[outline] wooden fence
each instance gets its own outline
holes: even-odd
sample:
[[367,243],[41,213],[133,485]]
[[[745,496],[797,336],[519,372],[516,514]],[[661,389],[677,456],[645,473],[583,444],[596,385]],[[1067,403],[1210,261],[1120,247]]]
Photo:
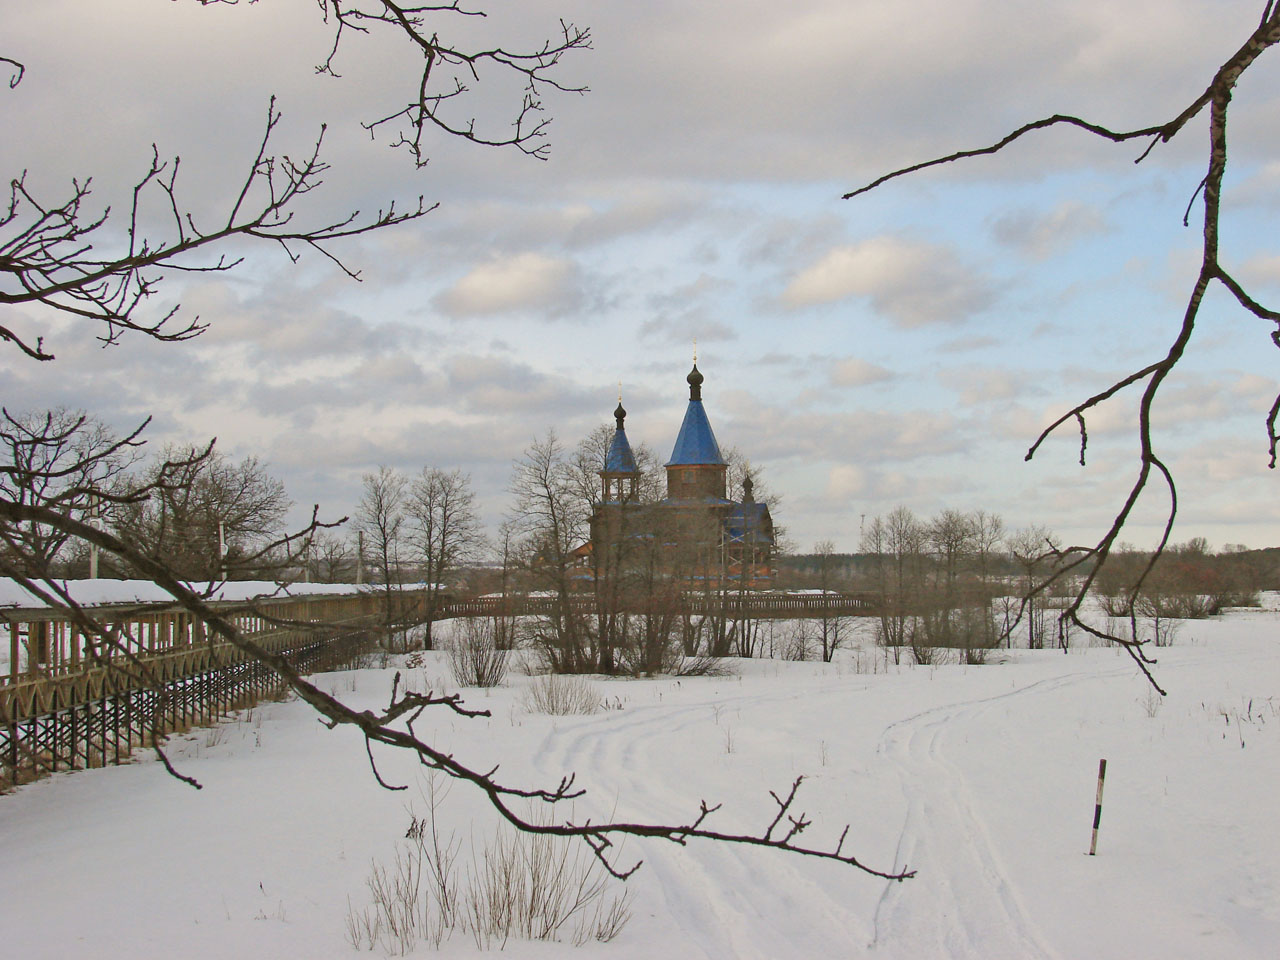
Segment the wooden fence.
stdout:
[[[830,616],[874,616],[879,609],[878,601],[870,594],[834,593],[821,594],[745,593],[687,593],[680,600],[681,612],[696,616],[722,614],[730,618],[773,619],[811,618]],[[451,601],[440,609],[437,618],[487,616],[553,615],[560,609],[561,601],[555,597],[503,596]],[[586,614],[596,610],[596,600],[593,594],[570,594],[570,603],[574,612]],[[638,607],[632,608],[623,598],[619,603],[622,612],[644,612]]]

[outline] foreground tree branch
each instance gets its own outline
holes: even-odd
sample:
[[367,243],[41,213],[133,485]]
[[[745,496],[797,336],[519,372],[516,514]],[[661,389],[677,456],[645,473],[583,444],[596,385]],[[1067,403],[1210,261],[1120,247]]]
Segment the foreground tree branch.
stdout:
[[[225,272],[242,265],[242,256],[225,252],[232,243],[245,239],[271,242],[295,262],[305,249],[325,257],[353,280],[361,276],[339,253],[338,242],[423,217],[438,207],[420,195],[406,207],[393,202],[369,215],[357,210],[337,220],[303,225],[303,198],[321,184],[329,165],[320,158],[326,129],[322,126],[309,152],[299,159],[275,152],[274,141],[282,115],[271,97],[261,140],[225,215],[201,226],[180,199],[180,157],[162,160],[159,147],[153,143],[149,166],[133,185],[128,210],[114,217],[112,207],[93,208],[91,177],[73,180],[68,191],[50,199],[28,185],[26,170],[9,179],[8,205],[0,205],[0,306],[37,305],[97,323],[97,338],[105,345],[114,345],[127,330],[171,343],[191,339],[206,329],[200,318],[183,316],[180,305],[156,312],[145,309],[165,278],[182,272]],[[393,145],[407,147],[416,166],[425,166],[430,131],[485,146],[514,148],[541,160],[548,158],[548,122],[542,100],[545,91],[585,93],[586,88],[559,79],[564,56],[590,47],[590,31],[560,22],[558,36],[522,51],[495,47],[471,49],[447,42],[438,30],[450,16],[484,17],[483,12],[463,9],[459,2],[411,6],[386,0],[316,0],[321,16],[334,27],[333,47],[316,72],[338,77],[334,64],[348,34],[388,33],[422,54],[423,66],[410,103],[363,125],[370,131],[402,123]],[[453,117],[480,79],[482,69],[492,74],[484,83],[513,79],[522,87],[507,132],[482,132],[475,116]],[[33,360],[53,360],[41,329],[20,329],[9,320],[0,325],[0,339]],[[26,75],[23,63],[0,55],[10,72],[9,89],[17,88]],[[198,0],[203,5],[235,5],[234,0]]]
[[[299,200],[320,184],[328,165],[320,159],[324,128],[303,161],[269,154],[272,139],[281,118],[273,97],[268,109],[263,137],[225,220],[213,228],[203,229],[178,201],[179,157],[163,162],[154,144],[149,169],[133,186],[123,250],[99,253],[99,242],[112,246],[108,224],[114,225],[109,207],[97,213],[89,209],[93,180],[73,181],[70,194],[49,204],[29,190],[25,172],[10,182],[9,203],[0,218],[0,306],[35,304],[100,324],[96,336],[105,346],[117,343],[124,331],[134,331],[162,341],[177,342],[197,336],[206,328],[199,318],[181,319],[179,305],[153,317],[143,311],[165,277],[175,272],[227,272],[242,264],[242,258],[215,252],[239,238],[272,242],[296,262],[295,246],[309,248],[328,258],[354,280],[360,277],[331,248],[335,242],[423,217],[435,208],[420,197],[410,209],[400,211],[394,202],[369,217],[355,211],[342,219],[303,228],[295,224]],[[43,361],[55,359],[41,336],[0,326],[0,339],[11,342],[30,358]],[[167,211],[167,230],[149,235],[142,225],[157,208]]]
[[[422,65],[415,91],[406,104],[362,125],[372,134],[385,126],[401,125],[391,146],[408,150],[416,166],[425,166],[424,137],[431,129],[484,146],[514,148],[539,160],[549,158],[547,135],[550,119],[544,115],[543,91],[584,94],[589,88],[560,81],[556,71],[566,54],[591,48],[590,30],[560,20],[558,35],[530,48],[515,50],[498,47],[467,51],[442,39],[434,26],[450,15],[472,18],[487,16],[482,11],[464,8],[459,0],[447,3],[410,5],[386,0],[316,0],[334,31],[333,45],[326,59],[315,70],[337,78],[336,62],[347,32],[369,33],[377,28],[398,34],[422,55]],[[523,89],[518,110],[502,134],[480,130],[475,115],[465,116],[463,104],[481,78],[482,69],[519,84]]]
[[[1034,592],[1039,593],[1066,577],[1082,573],[1084,577],[1059,622],[1073,624],[1091,634],[1121,644],[1160,693],[1164,694],[1147,666],[1154,662],[1143,652],[1144,641],[1098,631],[1078,616],[1083,602],[1149,482],[1153,469],[1164,481],[1170,497],[1167,517],[1159,544],[1131,590],[1129,610],[1167,543],[1177,514],[1177,493],[1173,476],[1156,453],[1150,415],[1164,381],[1181,360],[1194,331],[1204,297],[1212,282],[1220,282],[1249,313],[1277,324],[1270,337],[1280,348],[1280,313],[1259,303],[1226,271],[1219,261],[1219,227],[1222,184],[1227,162],[1227,121],[1232,92],[1241,76],[1263,52],[1280,41],[1280,11],[1272,0],[1267,0],[1258,25],[1239,49],[1219,67],[1203,92],[1173,118],[1161,124],[1120,132],[1077,117],[1057,114],[1025,124],[990,146],[957,152],[894,170],[844,195],[845,199],[856,197],[901,176],[974,157],[997,153],[1023,136],[1064,123],[1118,144],[1148,136],[1152,140],[1134,163],[1141,162],[1157,144],[1169,141],[1208,106],[1210,114],[1207,171],[1195,194],[1202,198],[1202,259],[1175,335],[1161,358],[1124,377],[1063,413],[1037,437],[1024,458],[1031,461],[1045,439],[1071,420],[1078,422],[1080,435],[1080,462],[1084,466],[1087,443],[1086,414],[1104,401],[1131,386],[1145,381],[1138,410],[1139,468],[1126,497],[1104,535],[1091,547],[1073,547],[1063,553],[1072,559],[1058,567]],[[1280,400],[1278,396],[1265,420],[1271,468],[1275,468]]]

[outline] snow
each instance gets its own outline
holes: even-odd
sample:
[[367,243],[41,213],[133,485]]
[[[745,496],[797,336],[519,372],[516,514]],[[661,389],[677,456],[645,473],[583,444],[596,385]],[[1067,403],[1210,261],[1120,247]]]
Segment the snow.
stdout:
[[[770,795],[805,773],[798,806],[814,819],[804,839],[828,846],[850,822],[849,848],[872,866],[917,868],[916,879],[891,884],[838,865],[745,847],[627,841],[623,858],[645,860],[630,882],[632,919],[613,943],[584,945],[579,955],[615,958],[1044,958],[1274,958],[1280,938],[1280,639],[1280,614],[1272,608],[1186,623],[1155,669],[1170,696],[1155,699],[1129,659],[1110,648],[1006,652],[984,666],[895,667],[869,649],[848,652],[832,664],[734,660],[735,676],[592,681],[615,709],[568,719],[529,714],[520,707],[523,674],[496,691],[465,691],[491,718],[469,720],[442,712],[418,721],[437,744],[483,769],[501,760],[505,782],[549,787],[571,770],[591,793],[574,803],[574,817],[687,821],[701,800],[725,803],[711,823],[723,830],[760,830],[774,814]],[[175,781],[149,756],[129,766],[54,776],[0,798],[0,903],[4,903],[4,954],[28,958],[351,958],[344,927],[349,905],[365,905],[371,861],[390,863],[413,813],[425,813],[425,775],[408,757],[374,751],[382,778],[411,788],[393,793],[376,786],[360,738],[349,730],[327,730],[301,702],[266,703],[233,722],[172,737],[170,754],[180,769],[205,785],[199,792]],[[483,843],[497,822],[481,796],[456,783],[440,805],[438,817],[466,843]],[[385,705],[393,668],[322,674],[319,684],[362,709]],[[1087,857],[1098,759],[1109,760],[1098,855]],[[568,945],[507,942],[505,953],[516,958],[579,956]],[[404,669],[421,687],[448,688],[445,663],[431,654],[425,667]],[[461,934],[437,950],[420,943],[414,956],[471,957],[479,951]]]
[[[210,593],[211,599],[233,601],[280,596],[302,596],[326,594],[355,594],[373,588],[351,584],[305,583],[280,584],[273,581],[227,581],[219,583],[195,582],[188,584],[198,594]],[[145,602],[171,602],[173,597],[150,580],[87,580],[56,581],[81,605]],[[42,603],[9,578],[0,578],[0,607],[43,607]]]

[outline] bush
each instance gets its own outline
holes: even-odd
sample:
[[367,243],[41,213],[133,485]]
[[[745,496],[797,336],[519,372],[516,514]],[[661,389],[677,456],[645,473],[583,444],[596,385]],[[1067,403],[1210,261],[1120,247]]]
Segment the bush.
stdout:
[[521,694],[521,702],[528,712],[555,715],[592,714],[600,710],[601,696],[595,685],[580,675],[545,674],[534,678]]
[[459,687],[497,687],[505,680],[510,650],[498,643],[493,621],[479,618],[466,618],[455,622],[453,631],[445,646],[449,666],[455,682]]
[[401,956],[413,952],[420,939],[436,947],[459,931],[471,934],[478,948],[500,947],[510,938],[556,941],[566,938],[576,946],[593,939],[604,943],[614,938],[629,920],[629,893],[608,897],[610,877],[588,848],[564,837],[499,830],[478,853],[473,849],[470,866],[457,864],[460,842],[452,834],[443,843],[438,831],[433,790],[430,813],[424,820],[413,816],[403,844],[390,867],[375,863],[367,881],[372,903],[360,911],[350,906],[347,918],[347,940],[355,947]]
[[511,936],[532,940],[559,940],[562,928],[576,947],[592,939],[605,943],[614,938],[629,919],[628,893],[606,900],[605,893],[611,879],[596,858],[583,844],[571,843],[568,839],[542,834],[499,832],[483,852],[483,863],[474,866],[465,898],[469,928],[479,949],[502,944]]

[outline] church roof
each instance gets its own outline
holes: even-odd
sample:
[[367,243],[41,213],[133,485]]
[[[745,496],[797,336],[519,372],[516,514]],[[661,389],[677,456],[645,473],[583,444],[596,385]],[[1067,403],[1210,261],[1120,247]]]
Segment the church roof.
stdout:
[[759,502],[742,502],[734,505],[725,520],[726,536],[730,542],[754,543],[759,544],[767,543],[771,545],[774,541],[772,533],[772,521],[766,504]]
[[626,474],[639,472],[623,426],[619,425],[616,429],[606,457],[604,472]]
[[690,400],[670,459],[666,465],[722,465],[726,463],[722,456],[701,400],[701,385],[704,379],[695,364],[687,379],[690,385]]
[[614,413],[616,424],[615,432],[606,456],[603,474],[635,474],[639,472],[625,432],[624,424],[626,413],[619,396],[619,401]]

